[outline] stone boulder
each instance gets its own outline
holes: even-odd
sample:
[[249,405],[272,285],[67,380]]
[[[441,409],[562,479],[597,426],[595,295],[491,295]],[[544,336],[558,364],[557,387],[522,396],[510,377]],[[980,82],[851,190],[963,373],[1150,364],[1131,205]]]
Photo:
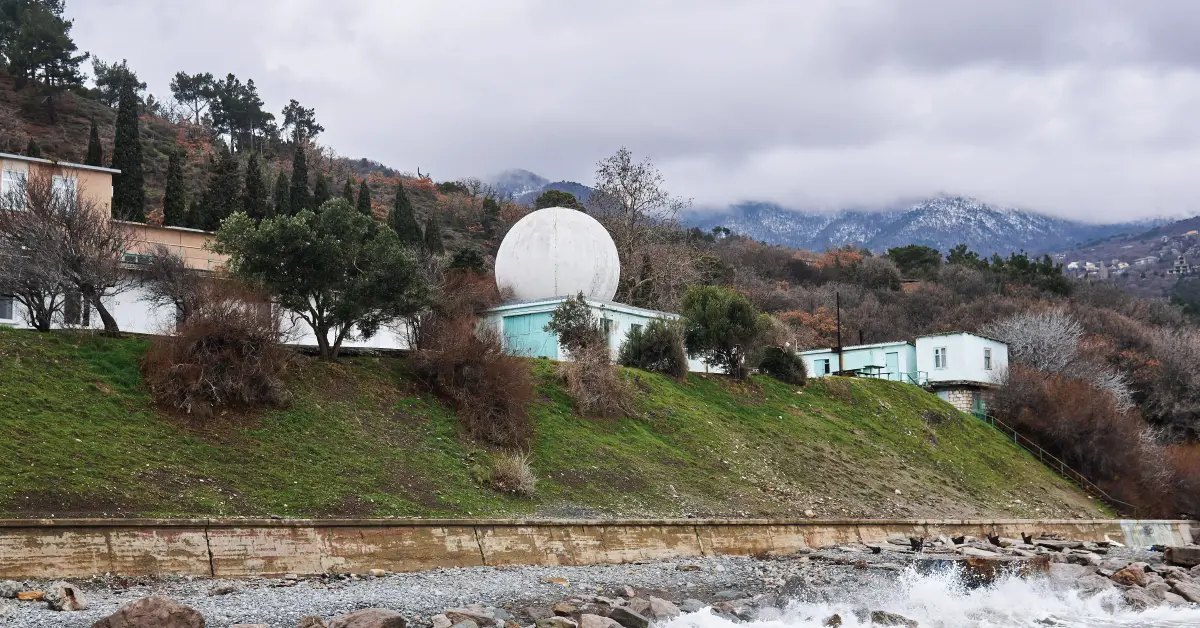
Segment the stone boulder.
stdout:
[[298,628],[327,628],[327,625],[320,616],[303,616],[300,621]]
[[1195,546],[1174,546],[1166,548],[1164,555],[1165,560],[1170,564],[1181,567],[1188,568],[1200,566],[1200,545]]
[[1200,604],[1200,585],[1188,582],[1179,581],[1175,583],[1171,590],[1171,592],[1192,603]]
[[0,599],[15,599],[24,588],[22,584],[11,580],[0,582]]
[[579,628],[622,628],[620,624],[611,618],[593,614],[584,614],[580,616],[579,624]]
[[406,622],[401,614],[393,610],[380,608],[372,608],[357,611],[334,618],[328,624],[328,628],[406,628]]
[[87,609],[88,605],[78,588],[66,582],[57,582],[49,587],[44,598],[49,609],[57,611],[79,611]]
[[901,615],[884,611],[872,611],[870,614],[870,620],[872,625],[883,626],[898,626],[906,628],[918,628],[919,622],[908,618]]
[[1143,566],[1139,563],[1134,563],[1114,573],[1111,579],[1121,585],[1143,587],[1147,584],[1147,576]]
[[614,620],[626,628],[648,628],[650,621],[647,617],[634,611],[630,608],[626,607],[617,607],[612,610],[609,617]]
[[674,618],[682,614],[680,609],[673,603],[664,599],[656,597],[650,597],[648,615],[651,619],[661,620]]
[[578,628],[578,622],[571,618],[558,616],[551,617],[537,620],[535,624],[536,628]]
[[153,596],[140,599],[121,607],[114,613],[94,623],[91,628],[205,628],[205,620],[198,611],[168,598],[159,596]]
[[1135,587],[1131,587],[1123,591],[1122,596],[1126,605],[1132,609],[1137,610],[1144,610],[1156,606],[1158,602],[1154,597],[1143,589]]
[[451,621],[451,625],[456,625],[465,621],[473,621],[477,626],[486,627],[498,626],[501,623],[481,608],[476,609],[472,608],[454,608],[445,610],[442,614]]

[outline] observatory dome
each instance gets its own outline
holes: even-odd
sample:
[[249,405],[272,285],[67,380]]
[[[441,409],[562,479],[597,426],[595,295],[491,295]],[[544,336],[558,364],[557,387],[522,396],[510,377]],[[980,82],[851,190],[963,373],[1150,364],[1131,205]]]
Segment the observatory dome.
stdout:
[[620,277],[620,265],[617,248],[607,230],[594,218],[581,211],[560,207],[549,207],[532,212],[516,223],[505,236],[498,250],[495,266],[497,286],[502,291],[510,288],[516,300],[535,300],[580,294],[598,300],[611,301],[615,295]]

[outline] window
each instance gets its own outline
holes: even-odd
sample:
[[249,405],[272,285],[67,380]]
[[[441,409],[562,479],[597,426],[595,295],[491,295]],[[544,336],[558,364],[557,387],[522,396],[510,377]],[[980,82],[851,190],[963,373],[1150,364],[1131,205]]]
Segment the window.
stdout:
[[0,174],[0,195],[6,198],[11,194],[13,198],[18,200],[19,206],[23,208],[25,204],[25,200],[24,196],[18,197],[15,196],[18,191],[24,189],[26,178],[26,173],[21,171],[6,169]]
[[983,352],[984,362],[984,370],[992,370],[992,352],[991,348],[984,348]]
[[122,262],[126,264],[135,265],[149,265],[153,260],[152,256],[144,254],[126,252],[122,256]]
[[76,178],[58,175],[52,177],[52,188],[55,198],[61,201],[65,201],[71,199],[75,196],[76,188]]
[[947,368],[947,349],[944,347],[934,348],[934,367],[937,369],[943,369]]
[[830,359],[820,359],[815,361],[816,373],[818,376],[830,374],[831,370],[830,365]]
[[9,295],[0,295],[0,320],[8,321],[14,319],[14,298]]
[[603,334],[607,337],[610,336],[612,327],[612,320],[605,318],[601,320]]

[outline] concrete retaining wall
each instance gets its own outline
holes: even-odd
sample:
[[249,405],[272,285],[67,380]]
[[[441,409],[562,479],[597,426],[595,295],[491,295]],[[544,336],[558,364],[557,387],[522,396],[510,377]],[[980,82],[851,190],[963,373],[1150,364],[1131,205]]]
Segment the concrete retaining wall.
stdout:
[[415,571],[438,567],[532,564],[575,565],[718,555],[788,554],[801,549],[853,542],[879,542],[895,536],[980,535],[993,534],[1015,538],[1023,534],[1052,533],[1079,540],[1119,540],[1133,545],[1147,538],[1178,543],[1192,542],[1192,534],[1200,534],[1200,524],[1186,521],[1052,520],[899,520],[791,521],[729,520],[603,521],[174,519],[160,520],[79,519],[73,520],[0,520],[0,579],[79,577],[108,573],[131,575],[181,575],[235,577],[291,573],[364,572],[375,567],[392,571]]

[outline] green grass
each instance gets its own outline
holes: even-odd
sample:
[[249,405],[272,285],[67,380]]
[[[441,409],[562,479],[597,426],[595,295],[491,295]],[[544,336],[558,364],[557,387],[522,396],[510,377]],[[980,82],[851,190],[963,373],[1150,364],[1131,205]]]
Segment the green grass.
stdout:
[[618,420],[580,417],[554,375],[554,363],[533,361],[539,394],[532,409],[537,435],[530,454],[540,482],[533,500],[506,495],[488,489],[485,479],[493,452],[460,439],[452,412],[405,380],[403,361],[395,358],[351,358],[332,364],[304,359],[288,380],[296,400],[287,408],[225,415],[203,422],[152,406],[136,364],[148,341],[0,330],[0,511],[6,516],[141,515],[442,516],[798,516],[810,508],[822,517],[1096,516],[1098,510],[1080,493],[993,430],[914,386],[871,380],[827,380],[801,389],[761,377],[743,383],[692,375],[685,383],[634,370],[625,373],[638,396],[638,415]]

